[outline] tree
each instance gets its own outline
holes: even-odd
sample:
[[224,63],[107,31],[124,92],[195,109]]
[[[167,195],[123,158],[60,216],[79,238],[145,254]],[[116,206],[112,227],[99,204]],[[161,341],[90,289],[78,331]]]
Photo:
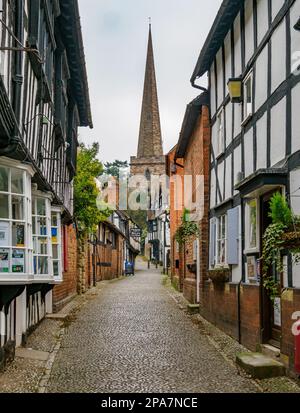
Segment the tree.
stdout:
[[111,163],[109,162],[105,163],[104,174],[118,178],[119,178],[120,169],[125,169],[129,167],[129,165],[127,161],[125,161],[115,160],[115,161]]
[[96,179],[103,173],[103,165],[97,158],[99,151],[99,144],[95,143],[89,148],[82,144],[81,144],[78,152],[77,163],[77,174],[74,180],[74,215],[77,227],[81,235],[86,235],[94,231],[99,223],[108,217],[112,212],[108,210],[104,211],[100,211],[97,206],[97,199],[100,191],[96,183]]

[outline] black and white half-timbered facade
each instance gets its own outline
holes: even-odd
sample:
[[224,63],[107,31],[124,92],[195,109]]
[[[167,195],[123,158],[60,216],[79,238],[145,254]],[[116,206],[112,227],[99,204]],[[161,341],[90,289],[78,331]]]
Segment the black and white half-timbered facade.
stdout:
[[[260,259],[262,252],[262,236],[270,221],[268,216],[270,198],[276,190],[286,195],[295,213],[300,215],[300,121],[299,117],[300,97],[300,34],[299,30],[300,0],[224,0],[201,53],[191,80],[194,86],[208,73],[209,80],[211,122],[210,225],[210,269],[225,268],[230,270],[230,282],[223,291],[229,295],[211,318],[254,350],[257,344],[271,343],[281,348],[283,353],[292,357],[293,338],[288,326],[283,325],[286,319],[290,324],[292,315],[286,313],[286,308],[292,308],[300,288],[300,266],[293,264],[289,254],[284,257],[284,276],[278,280],[284,293],[276,299],[276,305],[272,306],[266,297],[261,276]],[[236,88],[237,95],[234,100],[229,93],[230,87]],[[216,292],[207,295],[211,301],[216,300]],[[233,313],[238,321],[234,323]]]
[[85,61],[77,0],[0,0],[0,312],[1,348],[0,363],[8,349],[21,344],[28,331],[38,323],[51,308],[51,290],[55,284],[62,282],[63,262],[63,245],[62,225],[72,221],[73,207],[73,179],[76,170],[77,142],[77,126],[92,126]]

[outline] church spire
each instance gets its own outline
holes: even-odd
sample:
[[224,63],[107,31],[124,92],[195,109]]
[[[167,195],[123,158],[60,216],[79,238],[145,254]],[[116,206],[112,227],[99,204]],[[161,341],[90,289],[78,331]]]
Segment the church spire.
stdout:
[[149,19],[149,34],[146,66],[144,88],[141,116],[138,151],[138,158],[147,158],[163,156],[163,151],[161,129],[159,109],[156,78],[154,59],[151,24],[151,19]]

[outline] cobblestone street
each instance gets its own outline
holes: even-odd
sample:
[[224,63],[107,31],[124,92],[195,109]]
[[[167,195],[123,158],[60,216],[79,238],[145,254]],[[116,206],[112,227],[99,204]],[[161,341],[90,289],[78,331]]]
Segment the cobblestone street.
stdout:
[[253,381],[239,375],[237,369],[223,358],[197,326],[191,322],[184,312],[180,310],[162,283],[162,275],[153,269],[149,272],[144,268],[136,273],[136,277],[110,284],[93,300],[85,306],[74,323],[69,326],[54,364],[48,390],[50,392],[255,392],[260,391]]

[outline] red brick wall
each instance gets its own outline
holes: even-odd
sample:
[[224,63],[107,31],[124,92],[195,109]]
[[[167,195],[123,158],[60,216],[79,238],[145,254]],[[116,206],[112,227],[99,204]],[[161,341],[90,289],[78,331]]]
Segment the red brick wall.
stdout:
[[66,270],[63,274],[63,282],[59,285],[54,287],[53,294],[53,300],[54,310],[58,311],[77,293],[77,244],[76,231],[72,224],[66,228],[67,242],[67,266]]
[[247,285],[243,284],[241,287],[241,334],[242,344],[248,348],[253,351],[257,351],[257,345],[261,343],[261,327],[260,304],[260,287],[255,285]]

